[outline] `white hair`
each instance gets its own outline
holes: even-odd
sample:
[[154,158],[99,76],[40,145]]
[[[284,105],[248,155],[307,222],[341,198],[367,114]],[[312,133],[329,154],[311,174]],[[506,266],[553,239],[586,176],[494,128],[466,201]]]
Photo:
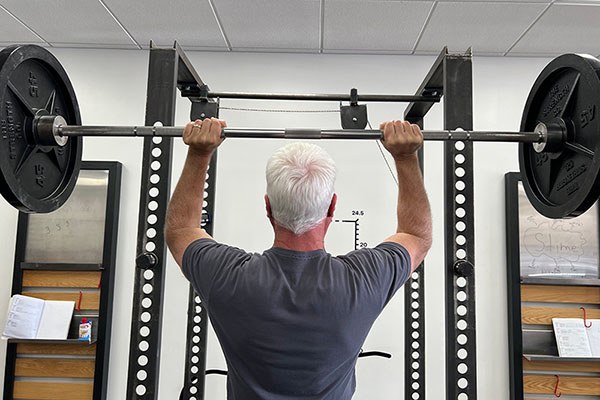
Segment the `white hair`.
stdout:
[[326,217],[334,192],[334,185],[336,174],[336,169],[334,161],[324,149],[312,144],[299,142],[287,145],[275,152],[268,161],[266,169],[267,193],[270,202],[273,219],[281,226],[299,235],[312,229]]

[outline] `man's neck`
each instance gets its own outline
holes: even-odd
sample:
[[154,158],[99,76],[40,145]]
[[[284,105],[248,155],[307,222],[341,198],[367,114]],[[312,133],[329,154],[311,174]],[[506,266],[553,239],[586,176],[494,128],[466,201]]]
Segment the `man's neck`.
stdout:
[[276,224],[273,224],[275,236],[273,247],[282,248],[297,251],[311,251],[324,249],[324,238],[326,231],[326,222],[324,221],[312,229],[302,234],[298,235]]

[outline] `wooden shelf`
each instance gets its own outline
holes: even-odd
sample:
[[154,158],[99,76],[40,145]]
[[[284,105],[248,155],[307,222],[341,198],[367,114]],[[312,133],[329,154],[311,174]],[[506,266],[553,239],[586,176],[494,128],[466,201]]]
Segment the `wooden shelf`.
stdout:
[[73,339],[55,340],[57,339],[25,339],[9,338],[7,343],[28,343],[51,344],[74,344],[72,345],[79,344],[92,344],[96,343],[97,339],[93,339],[89,342],[85,340]]
[[521,283],[524,284],[551,285],[578,286],[600,286],[600,279],[586,278],[571,278],[549,277],[521,277]]
[[564,362],[600,362],[600,358],[596,357],[564,357],[544,355],[540,355],[524,354],[523,357],[530,361],[541,361]]
[[22,270],[37,270],[68,271],[100,271],[104,270],[104,266],[101,264],[68,263],[53,263],[31,262],[21,262],[20,266]]

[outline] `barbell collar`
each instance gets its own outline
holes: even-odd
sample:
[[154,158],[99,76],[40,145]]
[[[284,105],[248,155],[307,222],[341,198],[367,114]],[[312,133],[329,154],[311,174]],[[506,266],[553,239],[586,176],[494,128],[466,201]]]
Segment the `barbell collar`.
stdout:
[[43,146],[57,146],[61,147],[66,145],[68,141],[68,137],[59,135],[58,128],[61,126],[67,125],[67,121],[60,115],[48,115],[46,110],[38,110],[38,111],[33,120],[33,128],[32,130],[36,144]]
[[556,118],[546,123],[538,123],[534,129],[534,132],[540,134],[544,139],[542,142],[532,144],[535,152],[540,153],[544,152],[550,154],[555,158],[560,154],[565,147],[568,136],[567,127],[565,121],[560,118]]

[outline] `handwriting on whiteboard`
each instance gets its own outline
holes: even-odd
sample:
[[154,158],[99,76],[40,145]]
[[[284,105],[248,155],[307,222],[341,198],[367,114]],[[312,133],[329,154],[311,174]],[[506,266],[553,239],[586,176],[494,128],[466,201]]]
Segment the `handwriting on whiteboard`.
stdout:
[[599,247],[598,226],[598,210],[596,205],[583,215],[573,219],[549,219],[536,212],[527,199],[521,184],[519,184],[519,219],[520,267],[522,276],[546,276],[576,278],[598,278]]

